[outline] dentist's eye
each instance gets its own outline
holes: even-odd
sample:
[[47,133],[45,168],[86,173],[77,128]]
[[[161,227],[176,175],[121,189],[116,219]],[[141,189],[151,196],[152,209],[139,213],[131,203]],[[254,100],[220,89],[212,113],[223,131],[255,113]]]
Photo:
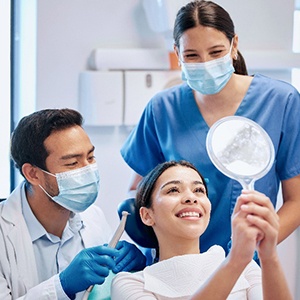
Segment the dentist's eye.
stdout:
[[96,161],[96,157],[93,155],[89,157],[88,156],[88,160],[92,162]]
[[65,166],[72,167],[77,165],[78,163],[79,162],[76,161],[72,162],[65,164]]

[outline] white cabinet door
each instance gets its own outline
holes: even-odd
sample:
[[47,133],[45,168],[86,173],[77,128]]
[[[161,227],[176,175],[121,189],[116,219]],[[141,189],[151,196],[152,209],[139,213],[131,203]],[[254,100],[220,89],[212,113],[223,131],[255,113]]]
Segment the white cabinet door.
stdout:
[[181,71],[125,71],[125,97],[124,120],[124,125],[133,125],[137,124],[144,109],[146,105],[153,96],[158,92],[178,84],[182,83],[181,76]]

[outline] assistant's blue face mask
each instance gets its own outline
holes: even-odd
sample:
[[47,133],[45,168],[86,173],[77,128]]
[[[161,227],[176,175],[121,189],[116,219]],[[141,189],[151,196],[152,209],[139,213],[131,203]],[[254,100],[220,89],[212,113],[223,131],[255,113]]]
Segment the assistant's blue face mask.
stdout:
[[55,176],[57,181],[59,192],[58,196],[52,196],[40,185],[39,185],[42,190],[55,202],[67,209],[73,212],[81,212],[85,210],[94,203],[98,195],[100,178],[98,168],[96,163],[80,168],[65,172],[53,174],[43,170],[42,171],[52,176]]
[[232,64],[231,52],[232,46],[231,42],[229,53],[222,57],[217,59],[201,63],[189,63],[181,62],[182,74],[182,79],[186,81],[191,88],[205,95],[215,94],[221,91],[225,86],[228,82],[234,72],[234,68]]

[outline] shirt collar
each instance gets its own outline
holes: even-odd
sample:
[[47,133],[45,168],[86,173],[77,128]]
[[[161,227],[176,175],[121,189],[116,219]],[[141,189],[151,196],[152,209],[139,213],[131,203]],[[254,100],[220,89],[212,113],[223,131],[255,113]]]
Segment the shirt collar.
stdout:
[[[21,194],[22,211],[31,237],[32,242],[33,242],[45,235],[49,235],[45,229],[35,216],[32,211],[27,200],[25,190],[25,186],[24,184]],[[66,226],[65,231],[67,227],[74,233],[78,232],[85,227],[81,218],[80,214],[76,213],[71,213],[68,224]]]
[[31,237],[32,242],[33,242],[41,237],[47,233],[43,226],[40,223],[34,215],[30,207],[26,197],[25,189],[25,185],[24,185],[21,193],[21,197],[22,209],[26,224],[27,224],[28,230]]

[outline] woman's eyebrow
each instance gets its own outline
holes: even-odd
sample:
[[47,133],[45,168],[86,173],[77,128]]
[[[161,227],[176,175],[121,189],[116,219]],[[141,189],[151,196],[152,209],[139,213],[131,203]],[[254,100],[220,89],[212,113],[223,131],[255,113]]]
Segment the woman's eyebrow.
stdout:
[[[179,180],[172,180],[170,181],[169,181],[162,185],[160,189],[162,189],[168,185],[173,184],[180,184],[183,182]],[[195,185],[199,185],[199,184],[204,186],[203,182],[201,181],[195,180],[197,181],[193,181],[194,186]]]
[[226,48],[226,46],[222,44],[217,44],[219,45],[215,45],[208,48],[210,50],[212,50],[218,48]]
[[204,183],[201,181],[194,181],[193,184],[198,185],[199,184],[204,186]]
[[169,181],[164,184],[159,188],[162,189],[168,185],[175,184],[179,184],[182,182],[179,180],[173,180]]

